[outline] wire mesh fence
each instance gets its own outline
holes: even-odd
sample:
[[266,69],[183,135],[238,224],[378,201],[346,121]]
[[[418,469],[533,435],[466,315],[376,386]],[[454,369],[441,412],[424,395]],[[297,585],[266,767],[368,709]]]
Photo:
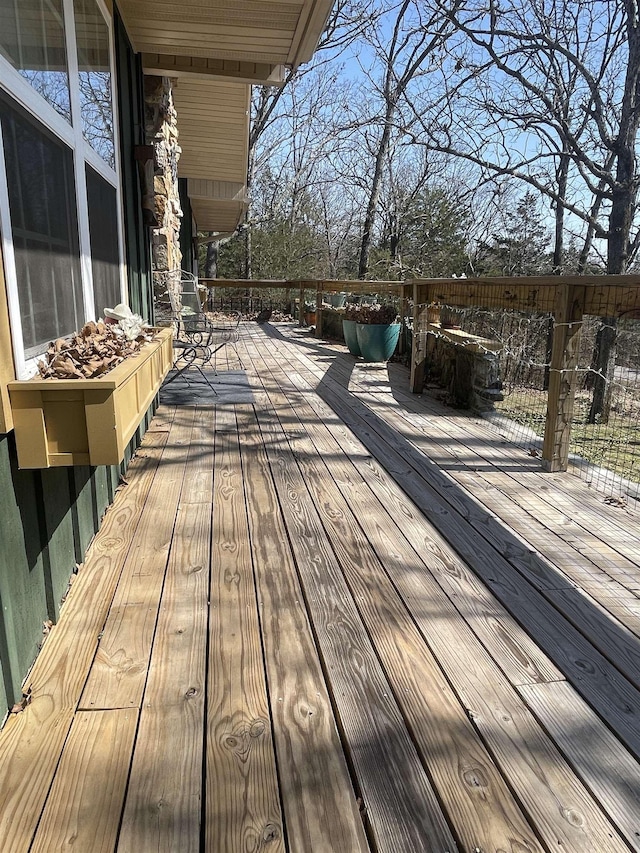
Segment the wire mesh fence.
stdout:
[[[453,385],[462,381],[475,385],[472,407],[480,410],[509,441],[524,448],[531,456],[541,456],[545,432],[550,378],[557,366],[551,367],[554,329],[577,324],[555,314],[553,286],[527,294],[523,283],[509,291],[503,285],[460,286],[460,297],[455,296],[455,288],[441,288],[444,294],[435,293],[419,305],[418,331],[422,333],[427,367],[427,388],[436,384],[450,388],[453,403],[460,402]],[[571,366],[562,368],[562,382],[571,380],[575,388],[569,435],[569,468],[606,496],[607,501],[639,508],[640,491],[640,318],[585,315],[582,320],[579,344]],[[461,375],[459,352],[475,352],[471,380]],[[477,367],[488,360],[492,365],[491,370]],[[608,343],[608,351],[603,354],[604,343]]]
[[[578,365],[578,376],[570,447],[572,452],[570,460],[573,469],[596,488],[622,501],[631,497],[636,500],[628,502],[632,505],[640,498],[640,392],[640,320],[623,318],[616,322],[609,319],[590,316],[584,318]],[[597,364],[598,337],[609,329],[614,344],[607,369],[603,370]],[[598,379],[602,384],[603,405],[600,412],[594,405]]]

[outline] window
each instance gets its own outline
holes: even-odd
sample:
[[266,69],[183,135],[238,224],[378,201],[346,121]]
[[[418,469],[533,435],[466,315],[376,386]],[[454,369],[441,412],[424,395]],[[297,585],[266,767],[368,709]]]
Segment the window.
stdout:
[[7,290],[16,370],[21,378],[34,372],[36,361],[51,340],[69,335],[90,319],[100,318],[105,307],[122,302],[121,234],[122,230],[114,121],[111,22],[102,0],[0,0],[0,236],[3,241]]
[[89,215],[89,224],[91,247],[91,259],[96,317],[102,317],[105,307],[113,307],[122,301],[120,279],[118,236],[117,194],[115,189],[91,168],[87,166],[87,191]]
[[83,137],[108,165],[115,169],[115,156],[113,130],[113,118],[111,94],[111,74],[109,48],[109,35],[106,23],[94,0],[74,0],[79,77],[79,84]]
[[71,122],[70,93],[63,12],[63,0],[0,0],[0,52],[29,83],[40,94],[69,122]]
[[3,97],[0,101],[0,118],[2,129],[18,293],[25,358],[40,353],[49,341],[66,334],[82,325],[84,321],[72,152],[65,145],[43,130],[23,111],[11,106]]

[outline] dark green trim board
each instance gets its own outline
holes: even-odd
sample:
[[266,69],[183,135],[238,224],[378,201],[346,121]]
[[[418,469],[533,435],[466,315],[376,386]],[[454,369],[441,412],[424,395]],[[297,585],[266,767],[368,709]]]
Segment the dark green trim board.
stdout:
[[116,9],[114,15],[116,66],[118,84],[118,105],[119,111],[122,190],[124,209],[126,262],[128,267],[129,295],[130,304],[133,311],[142,315],[144,319],[153,322],[153,299],[152,288],[150,234],[143,221],[142,206],[142,195],[137,163],[135,159],[135,145],[145,145],[143,75],[140,56],[134,53],[121,18]]
[[188,271],[192,271],[194,262],[194,247],[193,240],[194,236],[193,223],[193,213],[187,189],[188,183],[187,179],[179,177],[178,181],[179,197],[183,215],[180,221],[180,248],[182,255],[182,260],[181,264],[182,268]]

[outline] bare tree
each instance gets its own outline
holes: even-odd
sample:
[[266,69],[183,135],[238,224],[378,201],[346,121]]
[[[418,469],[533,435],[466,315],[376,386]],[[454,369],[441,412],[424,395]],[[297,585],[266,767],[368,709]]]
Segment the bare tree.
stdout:
[[[373,0],[337,0],[334,4],[320,39],[312,62],[294,70],[290,69],[284,83],[279,86],[257,86],[253,89],[251,103],[251,122],[249,140],[247,189],[251,206],[251,193],[255,183],[256,170],[262,165],[260,158],[260,143],[273,127],[281,125],[283,118],[290,114],[291,105],[287,101],[290,90],[295,83],[308,75],[317,75],[320,69],[330,63],[335,64],[340,55],[373,26],[382,12]],[[252,264],[251,257],[251,235],[250,230],[252,223],[251,207],[249,207],[245,220],[241,225],[245,251],[244,271],[247,278],[251,277]],[[218,249],[230,239],[225,235],[219,242],[211,239],[214,235],[209,234],[205,264],[205,275],[211,277],[217,268]],[[239,229],[232,238],[240,236]]]
[[393,23],[390,40],[386,38],[387,27],[377,28],[372,31],[372,44],[376,57],[376,63],[382,65],[382,78],[375,90],[382,103],[382,112],[373,120],[379,131],[373,156],[373,169],[362,231],[358,272],[359,278],[365,278],[368,270],[373,228],[378,211],[379,197],[385,163],[394,132],[397,128],[397,118],[401,99],[406,96],[411,83],[419,76],[425,73],[425,65],[429,59],[434,60],[436,52],[442,47],[453,30],[451,22],[446,12],[452,12],[462,5],[462,0],[451,0],[444,10],[422,3],[418,0],[404,0],[398,6]]
[[[426,122],[419,104],[413,104],[415,124],[431,146],[470,159],[489,175],[517,177],[548,197],[556,209],[555,268],[562,269],[562,253],[567,214],[584,223],[584,247],[580,261],[585,266],[594,238],[607,240],[606,271],[610,274],[626,272],[640,245],[640,232],[633,233],[638,187],[636,152],[640,113],[640,38],[637,3],[632,0],[529,0],[467,0],[459,10],[445,10],[446,2],[437,0],[454,25],[459,38],[445,74],[446,96],[440,102],[438,115]],[[614,319],[604,318],[594,365],[596,373],[591,419],[607,418],[606,381],[613,368]]]

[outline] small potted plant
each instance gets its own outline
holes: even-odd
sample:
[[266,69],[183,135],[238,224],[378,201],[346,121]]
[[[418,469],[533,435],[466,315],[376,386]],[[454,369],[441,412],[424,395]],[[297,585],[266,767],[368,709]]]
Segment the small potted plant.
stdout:
[[[393,354],[398,342],[401,326],[399,321],[396,307],[392,304],[351,306],[347,309],[343,323],[346,344],[353,355],[361,355],[366,362],[386,362]],[[353,327],[348,325],[352,322],[355,329],[356,345],[352,349],[353,339]]]

